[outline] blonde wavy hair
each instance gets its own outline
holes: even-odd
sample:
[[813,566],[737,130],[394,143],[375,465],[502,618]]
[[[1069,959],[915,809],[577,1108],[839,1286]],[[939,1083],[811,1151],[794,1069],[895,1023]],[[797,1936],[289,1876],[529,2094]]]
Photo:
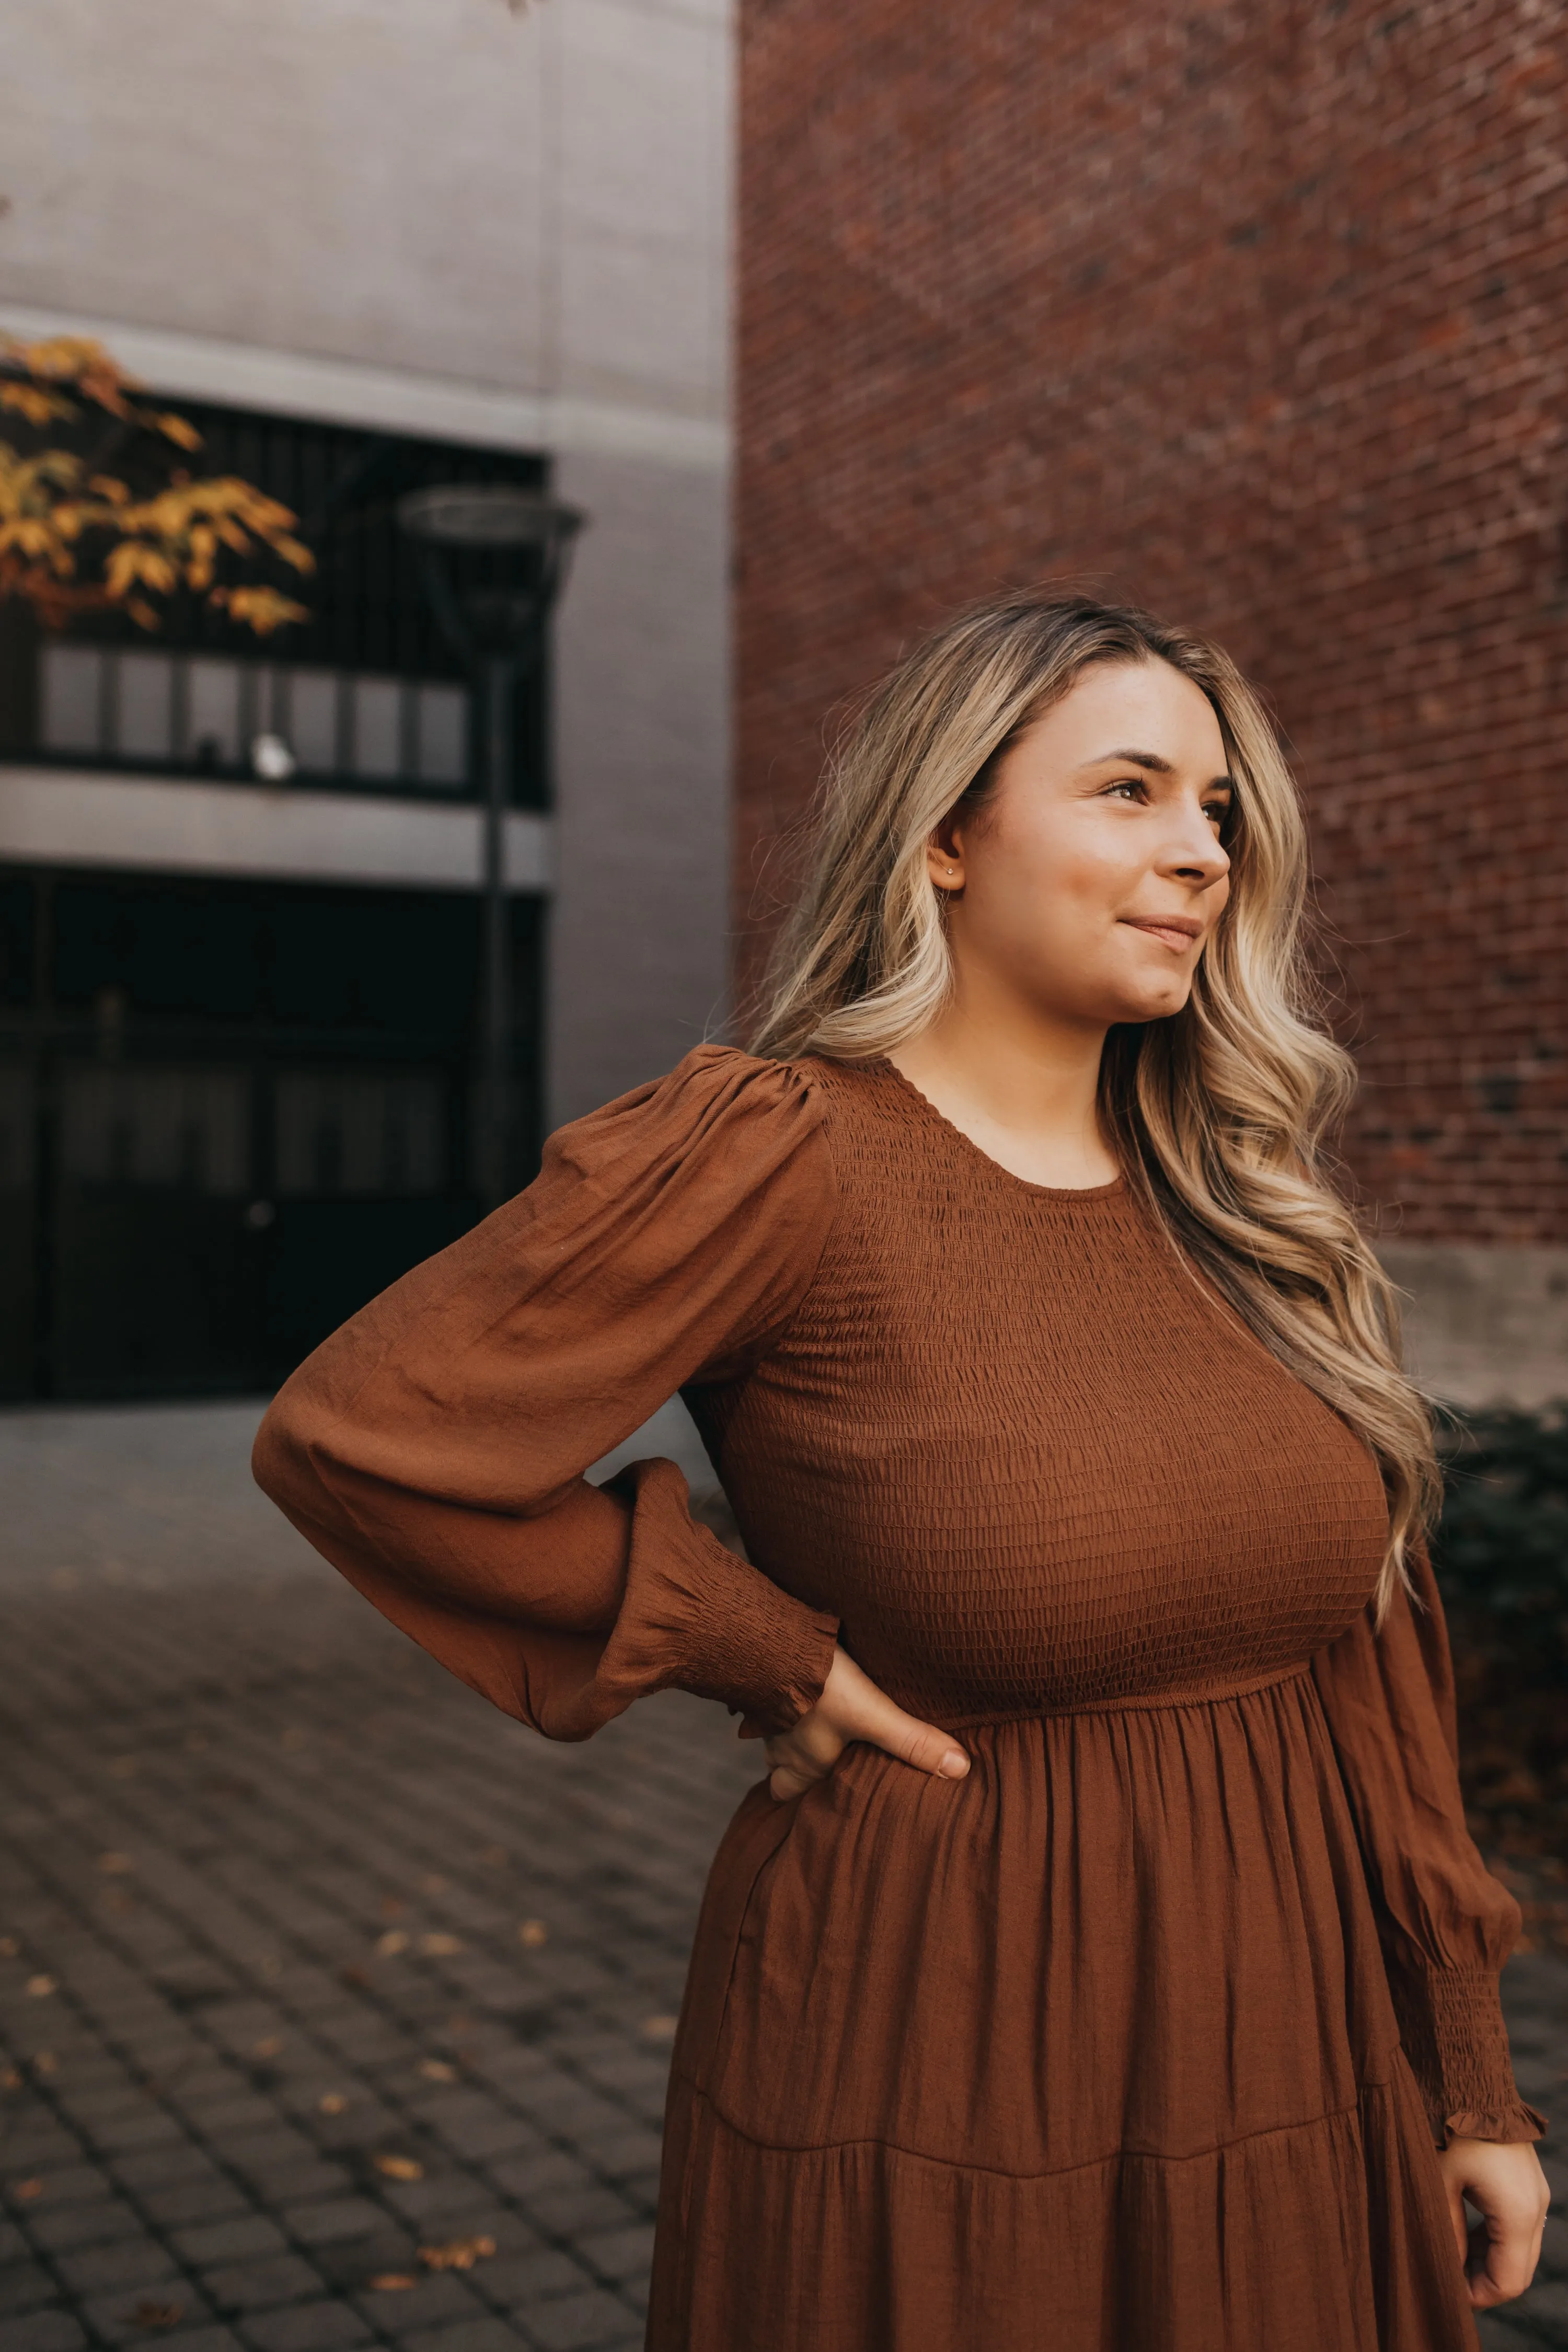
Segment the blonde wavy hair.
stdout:
[[1400,1370],[1395,1294],[1331,1175],[1329,1148],[1354,1091],[1354,1065],[1324,1028],[1301,944],[1308,876],[1305,830],[1293,781],[1261,704],[1222,650],[1137,610],[1075,594],[1016,595],[972,608],[917,646],[871,696],[832,758],[809,824],[805,882],[770,960],[751,1050],[775,1060],[814,1055],[852,1063],[884,1056],[930,1024],[946,1001],[953,978],[942,897],[927,872],[926,842],[953,809],[982,810],[1010,747],[1092,664],[1165,661],[1203,690],[1219,719],[1236,793],[1225,838],[1232,863],[1229,901],[1205,950],[1186,1008],[1173,1017],[1110,1031],[1100,1070],[1101,1116],[1107,1137],[1182,1255],[1203,1273],[1273,1355],[1339,1415],[1378,1463],[1389,1504],[1389,1541],[1374,1600],[1380,1625],[1433,1509],[1438,1486],[1427,1407]]

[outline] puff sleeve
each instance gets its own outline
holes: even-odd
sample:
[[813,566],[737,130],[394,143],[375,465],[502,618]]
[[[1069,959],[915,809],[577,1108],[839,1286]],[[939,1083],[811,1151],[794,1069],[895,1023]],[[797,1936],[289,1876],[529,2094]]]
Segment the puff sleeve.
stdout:
[[805,1607],[731,1553],[689,1516],[685,1481],[670,1462],[642,1461],[601,1489],[581,1475],[688,1381],[741,1373],[783,1332],[815,1274],[835,1202],[831,1160],[809,1076],[722,1048],[702,1047],[663,1079],[556,1133],[536,1181],[452,1246],[401,1279],[319,1348],[279,1393],[258,1431],[256,1479],[312,1544],[390,1619],[495,1705],[552,1738],[583,1738],[644,1693],[672,1685],[721,1699],[766,1728],[784,1727],[816,1701],[832,1659],[837,1621]]
[[1545,2125],[1520,2098],[1512,2073],[1499,1990],[1499,1974],[1520,1932],[1519,1906],[1487,1870],[1466,1829],[1457,1764],[1458,1744],[1453,1678],[1444,1614],[1435,1578],[1424,1546],[1408,1563],[1419,1606],[1399,1590],[1381,1631],[1374,1633],[1369,1612],[1313,1661],[1313,1672],[1338,1757],[1371,1885],[1401,2038],[1440,2146],[1450,2134],[1500,2142],[1539,2138]]

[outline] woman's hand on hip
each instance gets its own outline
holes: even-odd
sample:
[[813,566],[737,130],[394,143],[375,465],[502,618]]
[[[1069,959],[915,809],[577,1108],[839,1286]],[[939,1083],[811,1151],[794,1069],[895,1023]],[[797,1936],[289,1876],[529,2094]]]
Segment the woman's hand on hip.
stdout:
[[[1518,2297],[1530,2286],[1540,2254],[1550,2191],[1532,2146],[1458,2138],[1439,2156],[1459,2255],[1464,2265],[1471,2306],[1484,2310]],[[1468,2227],[1464,2201],[1467,2197],[1483,2218],[1473,2229]]]
[[960,1779],[969,1770],[969,1758],[950,1734],[906,1714],[879,1689],[840,1647],[837,1649],[818,1703],[784,1732],[765,1741],[772,1795],[780,1800],[798,1797],[812,1784],[829,1776],[847,1746],[858,1741],[878,1747],[916,1769],[943,1779]]

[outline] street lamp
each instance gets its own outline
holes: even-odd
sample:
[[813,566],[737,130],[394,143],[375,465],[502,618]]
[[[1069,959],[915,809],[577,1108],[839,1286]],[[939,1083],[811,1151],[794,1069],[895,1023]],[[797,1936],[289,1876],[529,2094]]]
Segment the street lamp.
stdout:
[[[437,626],[482,693],[486,732],[483,845],[481,1055],[477,1174],[484,1204],[491,1208],[509,1196],[516,1176],[515,1107],[511,1066],[512,1026],[510,916],[504,866],[505,817],[510,798],[513,765],[513,715],[518,687],[542,657],[550,610],[563,583],[573,543],[585,519],[581,512],[537,490],[482,483],[430,487],[405,494],[396,504],[398,525],[420,545],[422,579]],[[465,584],[458,570],[464,555],[487,554],[533,558],[521,580],[500,586]]]

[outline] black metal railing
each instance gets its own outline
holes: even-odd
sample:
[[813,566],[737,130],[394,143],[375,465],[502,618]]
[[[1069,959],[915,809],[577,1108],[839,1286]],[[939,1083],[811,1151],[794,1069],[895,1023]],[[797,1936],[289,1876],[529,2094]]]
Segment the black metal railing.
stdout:
[[[145,634],[118,611],[80,616],[60,635],[45,632],[17,599],[0,604],[0,758],[61,765],[452,798],[473,797],[485,771],[484,714],[422,591],[416,550],[396,522],[397,501],[412,489],[460,481],[544,488],[550,469],[542,457],[178,401],[204,439],[192,463],[205,473],[238,473],[295,510],[318,569],[290,591],[309,606],[309,620],[284,627],[263,644],[192,594],[175,597],[158,633]],[[548,676],[542,666],[520,681],[510,730],[514,805],[547,806]],[[533,556],[474,549],[458,558],[466,587],[517,591]]]

